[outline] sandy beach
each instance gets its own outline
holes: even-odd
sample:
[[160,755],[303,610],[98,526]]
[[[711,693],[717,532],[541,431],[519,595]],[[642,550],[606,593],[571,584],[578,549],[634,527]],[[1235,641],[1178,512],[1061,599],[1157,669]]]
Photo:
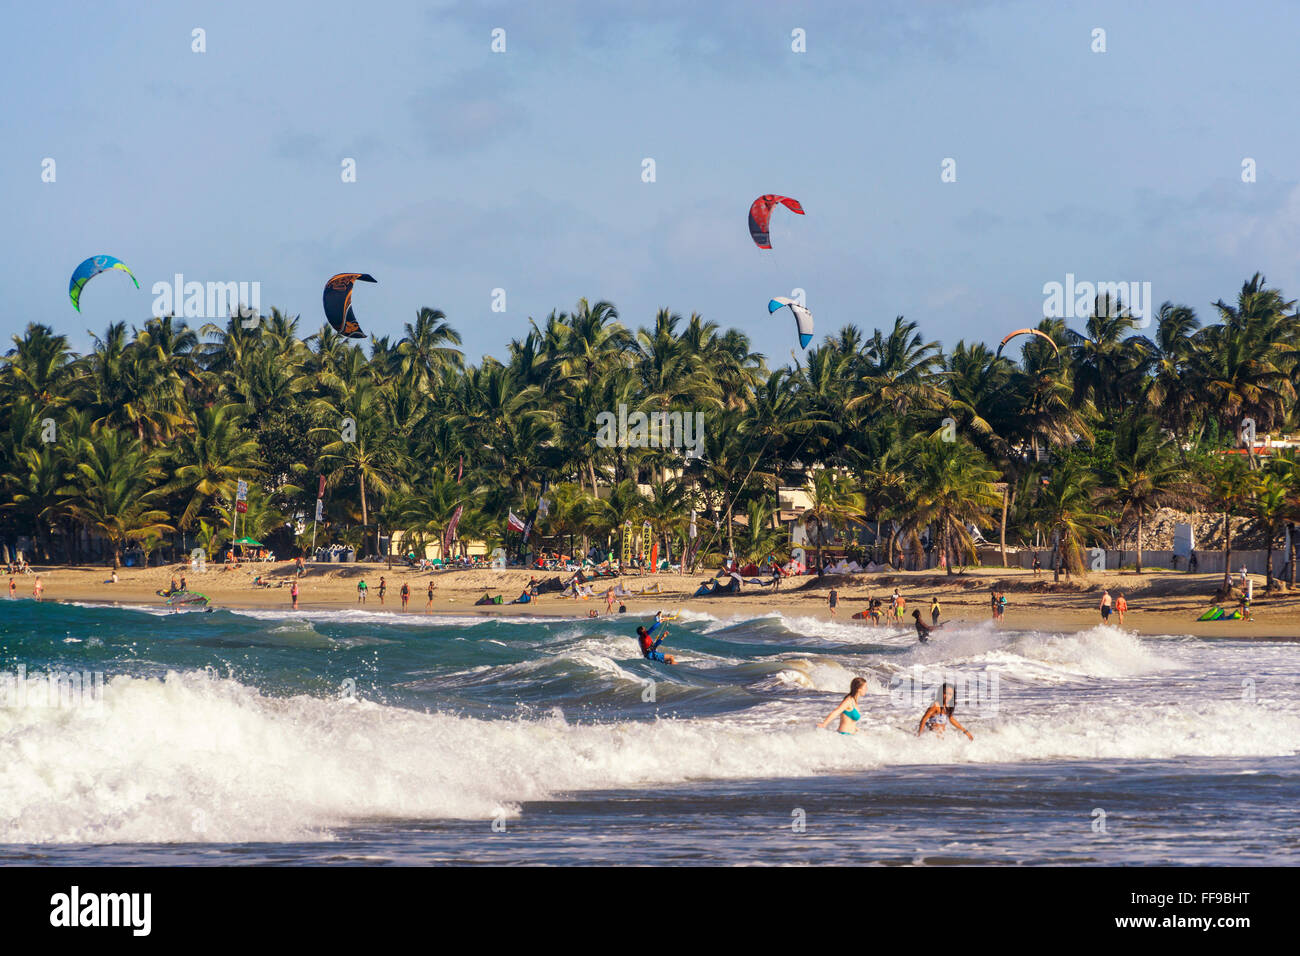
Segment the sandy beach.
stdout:
[[[1003,628],[1075,632],[1099,624],[1098,602],[1103,588],[1124,593],[1130,608],[1122,627],[1138,634],[1300,639],[1300,590],[1265,595],[1262,578],[1256,578],[1251,621],[1198,621],[1221,580],[1220,574],[1192,574],[1162,571],[1093,574],[1053,584],[1050,572],[978,567],[953,577],[934,571],[791,578],[784,581],[779,592],[747,585],[739,596],[690,597],[710,573],[628,575],[616,580],[635,592],[657,584],[661,593],[623,598],[629,615],[639,618],[659,610],[687,609],[724,618],[778,612],[784,615],[830,619],[827,595],[832,586],[840,592],[839,620],[848,621],[874,597],[887,599],[896,586],[907,601],[907,625],[913,608],[919,608],[928,624],[930,597],[939,596],[943,619],[976,622],[988,619],[990,587],[1005,589],[1009,603]],[[402,614],[399,592],[403,582],[411,586],[408,614],[425,614],[429,581],[436,585],[432,613],[449,615],[588,617],[591,610],[606,613],[602,582],[593,583],[599,597],[580,601],[548,592],[530,604],[474,606],[484,592],[513,600],[533,577],[543,582],[561,573],[481,569],[422,572],[366,564],[309,566],[299,581],[301,610],[355,609]],[[215,608],[289,608],[294,568],[292,561],[192,573],[187,566],[119,570],[119,582],[112,584],[105,568],[55,566],[36,569],[44,585],[44,600],[132,605],[161,605],[157,592],[184,572],[190,589],[207,595]],[[18,598],[30,598],[34,575],[16,577]],[[357,583],[364,578],[370,591],[364,604],[357,601]],[[377,592],[381,576],[388,590],[382,602]],[[270,587],[253,584],[259,575]]]

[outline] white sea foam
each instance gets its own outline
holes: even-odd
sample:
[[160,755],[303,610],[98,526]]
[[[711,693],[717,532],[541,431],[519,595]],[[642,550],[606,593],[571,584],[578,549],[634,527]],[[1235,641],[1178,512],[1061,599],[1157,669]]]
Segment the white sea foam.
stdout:
[[906,763],[997,762],[1060,759],[1158,759],[1182,756],[1291,755],[1300,750],[1300,716],[1292,707],[1209,700],[1172,706],[1164,699],[1133,702],[1054,701],[1049,711],[1007,705],[995,716],[962,715],[977,739],[914,737],[915,713],[903,713],[887,698],[865,697],[860,734],[850,738],[812,728],[824,713],[822,701],[810,701],[795,714],[757,710],[759,719],[691,719],[593,724],[568,722],[558,715],[522,720],[482,720],[350,700],[309,697],[272,698],[236,681],[194,673],[171,673],[165,680],[115,677],[104,686],[102,706],[94,709],[0,708],[0,842],[277,841],[328,839],[336,828],[361,819],[484,818],[516,812],[518,803],[573,791],[766,776],[796,777]]

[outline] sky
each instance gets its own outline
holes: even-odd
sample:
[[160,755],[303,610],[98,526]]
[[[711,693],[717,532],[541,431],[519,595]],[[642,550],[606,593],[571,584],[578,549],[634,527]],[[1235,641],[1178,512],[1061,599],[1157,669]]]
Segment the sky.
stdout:
[[[789,313],[768,316],[767,299],[803,289],[821,338],[851,323],[868,332],[903,315],[949,349],[958,340],[990,342],[1041,319],[1047,282],[1149,281],[1153,300],[1188,304],[1207,323],[1256,270],[1293,298],[1300,295],[1300,126],[1295,121],[1295,37],[1300,34],[1300,4],[1257,2],[1042,3],[916,0],[713,0],[408,3],[66,3],[58,0],[8,11],[0,160],[9,284],[0,329],[4,342],[34,321],[51,325],[81,351],[114,320],[142,326],[154,306],[154,282],[259,282],[261,307],[301,315],[304,336],[323,324],[321,290],[334,272],[370,272],[379,283],[357,287],[352,304],[365,332],[397,339],[422,306],[444,310],[470,358],[497,356],[553,310],[572,310],[580,297],[613,302],[628,327],[649,326],[661,307],[744,330],[775,367],[799,348]],[[807,214],[773,213],[771,251],[758,250],[745,227],[750,202],[764,192],[797,197]],[[115,272],[91,280],[76,313],[66,291],[78,262],[104,252],[127,262],[142,288]]]

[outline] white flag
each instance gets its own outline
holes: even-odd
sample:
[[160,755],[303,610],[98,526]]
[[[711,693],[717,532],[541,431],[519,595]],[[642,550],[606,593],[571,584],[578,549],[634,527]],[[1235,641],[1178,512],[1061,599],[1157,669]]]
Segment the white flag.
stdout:
[[319,522],[323,520],[323,499],[318,498],[316,504],[315,521]]
[[692,511],[689,529],[689,538],[694,539],[697,537],[697,529],[695,512]]

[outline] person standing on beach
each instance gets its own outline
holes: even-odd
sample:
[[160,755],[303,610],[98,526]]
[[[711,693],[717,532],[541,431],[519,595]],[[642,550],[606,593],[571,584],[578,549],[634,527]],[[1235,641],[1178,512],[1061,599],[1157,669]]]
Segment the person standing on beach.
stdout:
[[434,580],[431,578],[428,585],[427,594],[426,613],[431,613],[434,595]]
[[1003,590],[998,590],[998,596],[996,616],[1000,623],[1005,617],[1005,611],[1008,603]]
[[1128,610],[1128,604],[1122,592],[1117,592],[1114,604],[1114,609],[1116,614],[1119,627],[1123,627],[1125,616]]
[[1112,599],[1108,590],[1104,588],[1100,603],[1100,611],[1102,624],[1107,624],[1112,611]]
[[187,591],[187,583],[183,572],[180,577],[180,591]]
[[400,591],[401,604],[403,611],[407,610],[410,594],[409,583],[403,582]]
[[12,601],[16,596],[16,583],[14,578],[12,575],[9,580],[9,597]]
[[44,587],[38,574],[35,579],[33,589],[33,593],[35,600],[40,601],[44,588]]
[[357,587],[358,599],[358,603],[365,603],[368,588],[363,578],[358,583]]
[[1040,574],[1041,566],[1039,555],[1035,552],[1033,556],[1032,567],[1033,576],[1036,577]]
[[378,587],[378,595],[382,606],[384,603],[384,598],[386,590],[386,581],[385,577],[381,575],[381,578]]
[[828,597],[829,607],[831,617],[835,617],[837,612],[838,602],[839,597],[837,589],[831,587]]
[[998,614],[999,606],[997,588],[991,588],[990,599],[990,603],[992,619],[996,622],[998,619]]
[[291,588],[292,610],[298,610],[299,588],[296,577],[292,584]]
[[936,596],[932,597],[931,612],[932,624],[937,625],[939,621],[941,611],[939,602]]
[[614,590],[612,586],[606,589],[606,614],[610,614],[613,613]]
[[772,582],[774,591],[779,591],[782,575],[780,565],[774,562],[772,566]]

